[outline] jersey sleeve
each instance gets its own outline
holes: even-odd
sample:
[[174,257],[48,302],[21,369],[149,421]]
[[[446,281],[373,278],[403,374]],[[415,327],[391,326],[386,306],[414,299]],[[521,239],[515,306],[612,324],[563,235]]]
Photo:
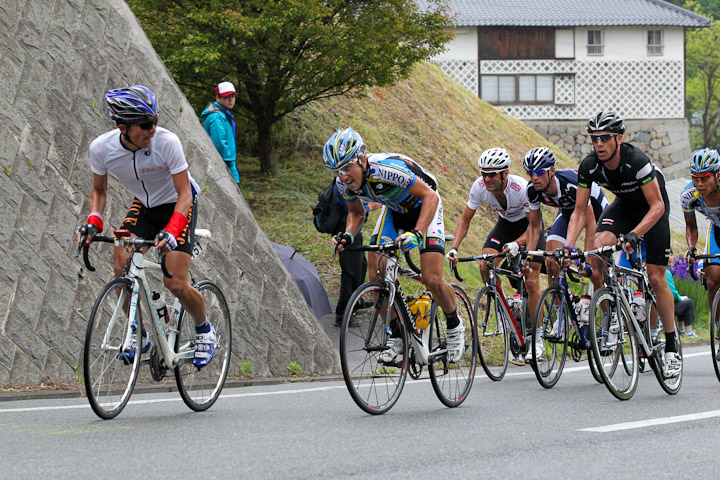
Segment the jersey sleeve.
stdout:
[[91,144],[89,148],[90,160],[91,169],[93,173],[102,176],[108,173],[107,165],[106,167],[101,147],[96,138]]
[[470,190],[467,203],[467,207],[473,210],[477,210],[482,202],[482,195],[481,178],[478,178],[473,184]]
[[653,165],[649,159],[647,159],[647,163],[641,165],[637,172],[635,176],[636,180],[641,184],[639,185],[645,185],[650,182],[655,178],[656,174],[655,169]]
[[525,211],[532,210],[539,210],[541,207],[541,194],[534,189],[533,185],[529,182],[527,186],[527,190],[526,192],[528,200],[528,209]]
[[578,187],[588,189],[591,187],[592,181],[590,177],[590,163],[592,160],[587,156],[581,163],[578,169]]
[[695,204],[699,196],[697,191],[692,182],[686,186],[681,193],[680,197],[680,201],[684,214],[693,214],[695,209]]

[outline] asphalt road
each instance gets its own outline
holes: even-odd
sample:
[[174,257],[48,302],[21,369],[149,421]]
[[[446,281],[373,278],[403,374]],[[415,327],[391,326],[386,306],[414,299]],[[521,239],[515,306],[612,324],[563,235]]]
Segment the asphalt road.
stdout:
[[502,382],[491,382],[480,373],[466,402],[457,409],[447,409],[437,399],[428,380],[408,381],[397,405],[383,416],[366,415],[353,403],[342,381],[282,384],[226,389],[217,403],[206,413],[192,413],[175,393],[135,394],[126,408],[115,420],[103,421],[96,418],[85,399],[39,399],[0,402],[0,433],[2,440],[0,475],[4,478],[126,478],[131,475],[146,478],[277,478],[300,479],[331,478],[498,478],[529,479],[553,477],[604,478],[718,478],[720,471],[720,385],[713,372],[708,346],[686,349],[684,382],[679,395],[669,396],[660,389],[652,372],[641,374],[639,389],[631,401],[621,402],[612,397],[603,385],[594,383],[586,364],[570,362],[557,386],[547,391],[539,385],[529,367],[512,367]]

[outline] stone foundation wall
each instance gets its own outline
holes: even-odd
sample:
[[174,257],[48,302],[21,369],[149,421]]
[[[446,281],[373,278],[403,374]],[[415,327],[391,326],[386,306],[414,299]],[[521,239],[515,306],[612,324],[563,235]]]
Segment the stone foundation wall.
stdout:
[[[128,6],[121,0],[3,0],[0,4],[0,242],[0,386],[10,383],[70,382],[81,378],[82,351],[88,318],[94,302],[104,283],[112,278],[112,247],[94,245],[92,255],[97,272],[87,273],[75,257],[75,229],[88,218],[87,200],[92,184],[88,147],[93,138],[115,127],[105,113],[103,94],[110,88],[145,83],[156,93],[160,107],[160,125],[179,135],[193,176],[204,189],[199,199],[198,227],[210,229],[215,234],[204,256],[190,268],[197,280],[208,278],[219,284],[229,302],[233,323],[233,353],[230,375],[239,374],[244,361],[250,363],[256,376],[284,376],[291,362],[297,362],[305,375],[339,373],[339,360],[335,349],[254,218],[196,115],[154,50]],[[111,174],[105,217],[106,233],[119,226],[133,197]],[[208,86],[208,99],[212,98],[212,86]]]
[[[685,118],[675,120],[625,120],[626,131],[624,141],[642,149],[656,164],[660,165],[667,179],[671,179],[687,176],[687,168],[692,152],[689,137],[689,124]],[[592,151],[592,145],[586,130],[586,122],[582,121],[523,121],[529,126],[546,138],[578,163]]]

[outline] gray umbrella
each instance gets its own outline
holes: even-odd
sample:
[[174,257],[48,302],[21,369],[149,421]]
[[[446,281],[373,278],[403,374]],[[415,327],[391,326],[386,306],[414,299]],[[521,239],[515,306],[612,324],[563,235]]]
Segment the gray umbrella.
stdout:
[[310,262],[304,258],[292,247],[271,242],[283,264],[295,281],[308,304],[318,319],[327,314],[332,313],[332,311],[327,294],[320,280],[316,267]]

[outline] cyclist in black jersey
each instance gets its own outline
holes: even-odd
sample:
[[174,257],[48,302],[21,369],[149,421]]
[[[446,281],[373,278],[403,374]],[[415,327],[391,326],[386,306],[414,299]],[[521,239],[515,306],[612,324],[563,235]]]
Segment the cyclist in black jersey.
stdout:
[[[603,111],[589,119],[587,129],[595,150],[581,162],[578,172],[578,183],[577,202],[568,228],[567,247],[571,249],[586,222],[587,204],[593,182],[616,194],[616,199],[601,215],[594,239],[594,248],[616,244],[620,234],[624,234],[632,250],[637,247],[640,236],[644,236],[647,253],[646,263],[649,279],[657,298],[657,305],[661,318],[674,319],[674,303],[672,294],[666,282],[666,272],[670,243],[669,212],[670,208],[663,175],[644,153],[631,145],[623,143],[624,121],[615,112]],[[666,320],[663,324],[666,340],[666,361],[663,369],[666,376],[670,377],[680,375],[682,360],[677,351],[674,322]],[[653,315],[651,327],[657,328],[657,318]]]

